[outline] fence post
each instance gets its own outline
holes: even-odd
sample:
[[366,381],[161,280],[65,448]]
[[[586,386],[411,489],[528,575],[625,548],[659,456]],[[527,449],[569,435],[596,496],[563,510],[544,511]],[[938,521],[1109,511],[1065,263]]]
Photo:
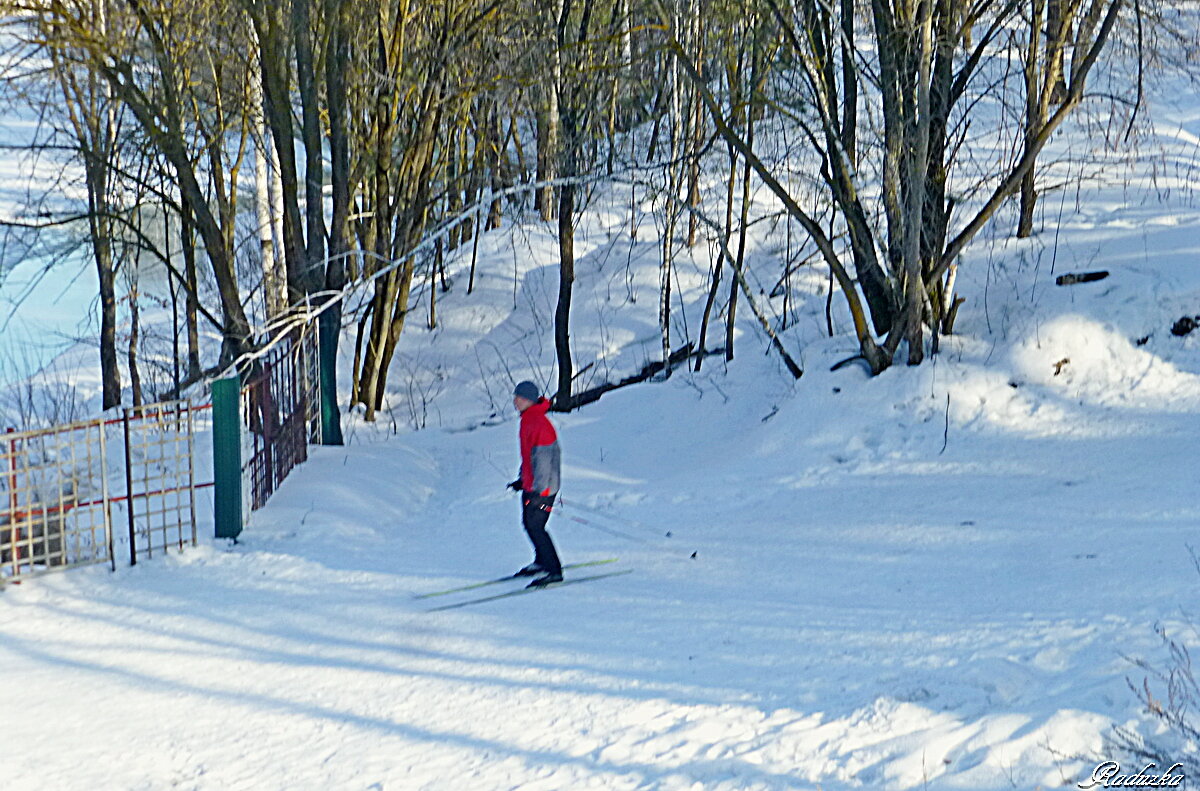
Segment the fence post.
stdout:
[[136,565],[137,559],[135,519],[134,511],[135,503],[135,497],[133,489],[133,475],[132,471],[133,461],[131,454],[131,442],[129,420],[130,408],[122,408],[122,418],[125,454],[126,505],[130,548],[130,566]]
[[340,446],[344,443],[340,422],[340,417],[337,400],[336,371],[336,356],[340,326],[340,310],[328,309],[318,315],[317,339],[321,428],[321,444]]
[[240,379],[236,374],[229,378],[214,381],[212,387],[213,421],[214,511],[216,537],[236,539],[242,530],[242,473],[240,427]]
[[115,572],[116,564],[113,529],[111,512],[112,512],[108,478],[106,428],[105,420],[102,416],[96,423],[99,441],[100,462],[99,473],[101,488],[101,498],[103,506],[103,521],[110,566],[110,570]]
[[[193,405],[190,399],[186,402],[187,416],[187,442],[189,511],[191,523],[191,546],[197,546],[196,510],[195,501],[195,463]],[[180,536],[182,550],[183,537],[181,529]]]
[[[16,439],[8,439],[9,449],[10,533],[11,558],[14,578],[20,575],[20,550],[19,545],[20,537],[18,511],[19,500],[17,486],[17,468]],[[10,435],[15,434],[15,428],[9,427],[5,432]]]

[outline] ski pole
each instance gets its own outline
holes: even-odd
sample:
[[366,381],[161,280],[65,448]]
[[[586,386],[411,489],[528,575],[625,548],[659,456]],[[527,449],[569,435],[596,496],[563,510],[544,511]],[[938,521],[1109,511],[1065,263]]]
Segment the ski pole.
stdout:
[[[617,521],[647,530],[655,529],[641,523],[604,513],[594,509],[589,509],[572,501],[568,502],[560,495],[557,499],[563,517],[596,530],[631,541],[647,545],[666,553],[681,556],[687,555],[693,559],[697,556],[695,552],[689,554],[684,550],[679,550],[674,547],[663,546],[661,540],[653,540],[601,525],[573,514],[564,513],[566,508],[577,508],[599,516],[606,516]],[[504,471],[494,463],[488,455],[480,453],[485,462],[499,473],[505,475]]]
[[651,543],[647,539],[593,523],[581,517],[564,513],[563,516],[568,519],[603,532],[640,543],[647,544]]
[[647,530],[656,530],[654,528],[637,521],[622,517],[593,508],[586,507],[574,501],[568,503],[560,496],[559,501],[565,505],[570,505],[570,507],[585,511],[594,515],[607,518],[631,526],[641,528]]
[[600,525],[578,516],[564,513],[563,517],[596,530],[620,537],[648,546],[664,553],[674,555],[681,558],[687,557],[693,560],[696,556],[696,552],[689,553],[685,550],[665,546],[661,540],[652,540]]

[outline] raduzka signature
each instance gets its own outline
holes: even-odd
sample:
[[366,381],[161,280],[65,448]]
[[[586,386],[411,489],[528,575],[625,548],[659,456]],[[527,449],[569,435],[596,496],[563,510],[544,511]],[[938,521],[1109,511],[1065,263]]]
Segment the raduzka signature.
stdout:
[[1105,761],[1096,766],[1091,775],[1090,781],[1077,784],[1080,789],[1105,788],[1179,788],[1184,779],[1184,775],[1180,770],[1183,765],[1177,762],[1160,774],[1156,773],[1157,765],[1152,761],[1135,774],[1122,774],[1120,764],[1114,761]]

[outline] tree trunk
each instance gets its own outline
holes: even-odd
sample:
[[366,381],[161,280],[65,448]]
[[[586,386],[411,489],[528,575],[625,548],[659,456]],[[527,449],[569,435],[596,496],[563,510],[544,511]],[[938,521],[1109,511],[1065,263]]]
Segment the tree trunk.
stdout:
[[288,31],[283,18],[283,5],[266,3],[261,6],[262,12],[250,14],[259,42],[259,64],[266,121],[270,128],[278,167],[284,255],[286,261],[289,304],[300,302],[309,290],[307,279],[307,257],[298,202],[298,176],[294,145],[291,91],[291,63]]
[[[325,0],[324,14],[328,30],[325,58],[332,196],[332,214],[330,226],[329,258],[324,275],[326,290],[341,291],[347,284],[348,228],[351,203],[350,146],[348,136],[348,107],[346,99],[346,71],[349,67],[350,58],[344,0]],[[321,444],[337,446],[344,442],[341,426],[337,392],[336,360],[341,331],[343,303],[336,299],[321,315],[318,327],[320,352]]]
[[555,343],[558,371],[558,382],[556,394],[553,400],[556,410],[569,411],[572,407],[572,393],[573,365],[570,347],[569,323],[574,277],[573,225],[575,186],[567,183],[559,189],[558,230],[560,269],[559,287],[555,318]]
[[201,376],[201,368],[199,348],[198,315],[199,310],[198,279],[195,250],[194,231],[191,219],[191,211],[184,202],[181,206],[180,227],[181,246],[184,260],[184,275],[186,287],[185,312],[185,323],[188,343],[187,362],[187,380],[196,381]]
[[[116,348],[116,304],[110,222],[107,217],[93,210],[90,214],[92,234],[93,251],[99,279],[99,292],[101,325],[99,342],[100,346],[102,389],[102,409],[107,410],[121,403],[121,380]],[[89,202],[92,203],[93,178],[89,177]],[[102,195],[108,190],[102,185],[97,184],[98,194]]]
[[[489,166],[490,185],[494,196],[503,189],[505,164],[507,155],[505,142],[502,137],[501,119],[497,102],[489,102],[488,127],[491,131],[491,138]],[[486,229],[493,230],[500,228],[502,221],[502,207],[501,198],[493,197],[489,209]]]
[[263,278],[264,300],[268,322],[280,316],[287,310],[286,277],[283,268],[278,265],[273,236],[273,225],[271,207],[271,176],[268,151],[272,147],[262,110],[261,80],[251,80],[251,121],[253,129],[255,168],[255,209]]
[[841,47],[843,108],[841,145],[850,167],[857,168],[857,117],[858,89],[857,68],[854,61],[856,51],[854,45],[855,35],[854,0],[841,0]]
[[137,407],[143,405],[143,394],[137,358],[137,349],[139,341],[140,327],[137,261],[135,255],[135,260],[132,264],[129,279],[130,330],[127,349],[127,364],[131,387],[132,406]]
[[[742,178],[742,189],[737,251],[734,266],[739,271],[743,270],[749,209],[751,200],[750,187],[751,165],[745,162]],[[725,358],[728,363],[734,359],[734,341],[737,309],[738,289],[737,280],[730,282],[730,291],[727,310],[725,341]],[[752,113],[747,112],[748,131],[747,142],[752,148],[754,133],[754,124]]]
[[[1030,21],[1027,33],[1026,54],[1023,72],[1026,98],[1026,111],[1024,135],[1026,150],[1030,147],[1044,121],[1042,117],[1039,86],[1041,82],[1040,55],[1040,42],[1045,0],[1032,0],[1030,10]],[[1030,168],[1021,181],[1017,238],[1029,238],[1033,232],[1033,223],[1037,197],[1034,168]]]
[[310,4],[316,0],[292,0],[294,13],[293,28],[295,43],[296,70],[302,119],[302,136],[305,152],[305,183],[306,257],[303,281],[306,294],[320,290],[324,280],[322,271],[325,255],[325,237],[323,187],[324,182],[320,100],[316,78],[311,11]]
[[[62,45],[53,43],[46,50],[50,60],[83,163],[88,204],[89,238],[98,277],[100,316],[99,352],[101,365],[102,409],[107,410],[121,402],[121,381],[116,344],[117,319],[113,254],[113,223],[110,201],[111,176],[119,153],[115,140],[116,112],[109,83],[93,72],[88,73],[85,80],[71,79],[71,68],[64,62]],[[103,39],[108,31],[108,16],[105,0],[97,0],[90,8],[90,23]]]
[[906,340],[908,347],[908,365],[918,365],[923,359],[923,316],[926,296],[921,255],[921,236],[924,226],[925,188],[928,165],[930,127],[930,84],[933,54],[933,0],[918,0],[913,45],[916,62],[916,96],[910,111],[906,130],[907,156],[904,255]]
[[[680,165],[681,143],[690,142],[684,135],[686,122],[681,106],[681,93],[679,82],[678,65],[675,58],[670,58],[666,78],[668,95],[670,163],[664,174],[667,180],[666,188],[669,200],[661,243],[659,316],[663,378],[670,377],[672,278],[675,230],[679,211],[676,201],[683,178]],[[670,8],[672,28],[678,24],[677,0],[672,0]]]
[[[688,205],[693,209],[698,209],[700,204],[699,180],[700,176],[700,156],[705,134],[704,113],[698,90],[692,90],[691,95],[691,106],[689,114],[691,133],[689,137],[688,194]],[[696,40],[694,45],[697,52],[696,61],[704,63],[705,53],[705,28],[703,24],[704,14],[698,7],[693,6],[692,10]],[[694,213],[689,213],[687,243],[689,248],[694,247],[696,243],[698,219]]]
[[[476,124],[476,132],[473,138],[469,159],[464,135],[462,168],[466,172],[463,205],[469,207],[475,205],[482,190],[482,174],[487,146],[486,131],[482,124]],[[476,238],[477,231],[481,230],[483,224],[481,216],[476,212],[465,218],[461,226],[460,245]],[[540,190],[535,195],[535,201],[540,199]]]
[[[735,266],[738,271],[743,271],[743,267],[751,197],[750,183],[751,165],[749,159],[745,158],[742,180],[742,188],[738,247]],[[750,81],[744,98],[745,110],[744,120],[746,127],[746,142],[748,150],[753,150],[755,129],[755,117],[754,110],[759,72],[759,51],[756,43],[752,55]],[[734,359],[734,341],[738,293],[738,285],[735,278],[730,284],[726,321],[725,344],[725,358],[728,363]]]
[[[556,163],[559,157],[560,137],[560,99],[559,94],[562,77],[561,53],[556,45],[550,57],[550,72],[549,83],[543,86],[541,92],[544,98],[544,110],[540,116],[537,141],[538,181],[547,181],[556,178]],[[554,188],[547,186],[539,189],[537,199],[537,205],[543,221],[549,222],[554,216]],[[562,15],[562,0],[550,0],[555,21]]]
[[732,146],[728,146],[729,168],[727,183],[725,221],[723,232],[725,240],[712,274],[711,283],[702,318],[697,347],[699,352],[694,369],[698,373],[701,369],[703,360],[707,353],[706,340],[709,321],[719,290],[725,257],[725,251],[728,247],[731,232],[737,169],[737,159]]
[[[875,40],[879,43],[879,65],[884,126],[883,186],[882,194],[887,225],[887,257],[890,276],[898,281],[903,276],[903,226],[902,192],[903,122],[904,114],[901,84],[904,66],[898,46],[893,43],[898,41],[898,35],[887,3],[882,0],[872,0]],[[876,325],[877,332],[890,330]],[[872,306],[872,319],[875,312]]]
[[263,277],[264,303],[268,322],[281,315],[287,308],[286,280],[285,267],[280,265],[273,235],[274,225],[272,217],[272,179],[269,152],[273,145],[270,139],[263,108],[262,81],[261,69],[251,58],[250,93],[250,120],[254,145],[255,171],[255,208]]
[[377,367],[377,379],[374,386],[374,410],[382,409],[386,388],[386,383],[391,363],[405,324],[415,267],[410,256],[402,267],[393,302],[393,309],[391,318],[387,325],[384,345],[380,355],[380,361]]
[[121,378],[116,347],[116,327],[117,323],[114,267],[112,247],[113,237],[108,202],[109,155],[95,149],[102,138],[93,137],[89,147],[93,150],[84,157],[89,206],[89,227],[94,259],[98,276],[101,326],[99,339],[102,387],[102,409],[107,410],[121,403]]
[[[465,182],[469,175],[465,166],[465,144],[466,132],[464,126],[455,126],[450,133],[447,160],[446,216],[452,219],[462,213]],[[463,224],[456,221],[448,230],[446,240],[446,249],[450,254],[458,248],[460,234]]]
[[268,184],[269,214],[274,245],[274,261],[273,266],[276,274],[278,298],[282,303],[285,310],[289,307],[288,298],[287,267],[285,248],[284,215],[284,202],[281,169],[277,148],[268,126],[263,142],[268,143],[265,153],[269,167],[268,172]]
[[[1067,13],[1069,5],[1078,8],[1078,4],[1068,4],[1068,8],[1064,6],[1064,0],[1046,0],[1047,23],[1046,28],[1046,63],[1052,63],[1061,57],[1065,42],[1070,41],[1072,29],[1071,20]],[[1050,83],[1049,101],[1054,104],[1060,104],[1066,97],[1067,89],[1064,70],[1059,68]]]

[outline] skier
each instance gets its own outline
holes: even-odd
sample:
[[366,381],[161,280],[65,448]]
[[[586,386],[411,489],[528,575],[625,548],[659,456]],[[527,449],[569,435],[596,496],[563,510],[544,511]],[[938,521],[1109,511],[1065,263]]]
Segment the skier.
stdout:
[[515,573],[514,577],[535,576],[528,587],[535,588],[563,581],[561,564],[553,543],[545,528],[560,486],[560,467],[561,453],[555,430],[546,415],[551,403],[540,395],[538,387],[531,381],[522,381],[514,389],[513,406],[520,414],[520,428],[519,433],[521,460],[520,477],[509,484],[509,488],[522,493],[522,522],[535,551],[535,561]]

